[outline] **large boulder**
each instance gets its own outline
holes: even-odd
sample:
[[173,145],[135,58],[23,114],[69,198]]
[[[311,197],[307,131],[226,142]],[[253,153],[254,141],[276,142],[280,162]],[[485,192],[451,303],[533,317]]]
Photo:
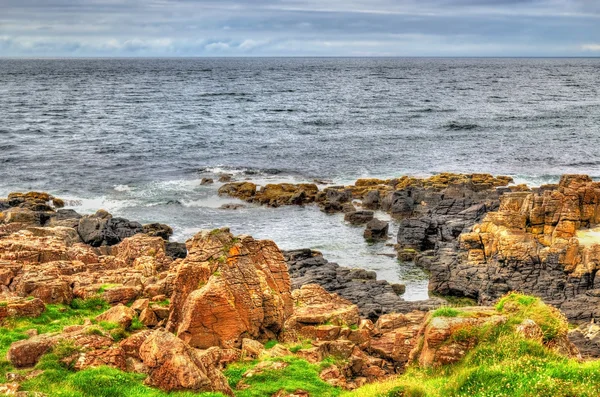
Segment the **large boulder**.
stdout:
[[367,223],[365,230],[363,234],[364,238],[371,241],[378,240],[387,240],[388,237],[389,223],[378,219],[373,219]]
[[207,363],[197,351],[171,333],[158,328],[157,330],[149,334],[139,347],[139,357],[148,369],[149,373],[145,383],[165,391],[186,390],[191,390],[199,392],[220,392],[233,397],[233,392],[229,386],[227,380],[219,370],[211,362]]
[[477,299],[480,304],[490,304],[509,291],[516,290],[541,297],[548,303],[558,306],[572,322],[585,322],[600,318],[600,296],[594,278],[600,267],[600,243],[592,227],[600,221],[600,183],[594,182],[588,176],[574,175],[565,175],[558,186],[541,188],[534,191],[505,192],[501,197],[497,211],[488,212],[470,231],[461,233],[456,246],[445,246],[436,252],[433,260],[424,257],[417,261],[431,272],[430,289],[437,293],[465,295]]
[[232,347],[240,347],[244,336],[260,340],[274,339],[281,331],[285,320],[292,310],[292,303],[289,278],[285,261],[277,246],[270,240],[257,241],[248,236],[240,236],[236,238],[226,229],[201,232],[188,241],[188,256],[178,267],[173,296],[171,298],[171,312],[167,329],[176,330],[179,337],[194,347],[207,348],[211,346]]
[[114,217],[105,211],[99,210],[94,215],[90,215],[80,218],[77,230],[83,242],[90,245],[97,247],[104,245],[113,245],[117,244],[126,238],[144,232],[143,226],[137,222],[133,222],[123,218]]

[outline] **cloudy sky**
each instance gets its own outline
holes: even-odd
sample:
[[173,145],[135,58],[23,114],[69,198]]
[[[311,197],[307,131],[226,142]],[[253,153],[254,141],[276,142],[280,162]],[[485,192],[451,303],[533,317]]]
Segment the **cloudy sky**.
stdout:
[[270,0],[0,0],[0,56],[310,56],[600,56],[600,0]]

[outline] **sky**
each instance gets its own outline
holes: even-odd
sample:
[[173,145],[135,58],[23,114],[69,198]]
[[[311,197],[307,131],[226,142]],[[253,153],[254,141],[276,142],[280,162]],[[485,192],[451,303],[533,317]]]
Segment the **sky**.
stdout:
[[286,56],[600,56],[600,0],[307,0],[126,0],[0,0],[0,57],[73,57]]

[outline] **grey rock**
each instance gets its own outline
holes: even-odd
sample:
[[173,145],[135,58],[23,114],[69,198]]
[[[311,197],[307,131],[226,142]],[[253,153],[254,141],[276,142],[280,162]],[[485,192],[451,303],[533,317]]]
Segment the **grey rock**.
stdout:
[[382,314],[397,312],[405,313],[415,310],[430,310],[447,303],[441,298],[431,298],[424,301],[410,302],[404,301],[398,294],[402,291],[401,286],[391,284],[384,280],[377,280],[375,272],[362,269],[353,269],[342,267],[335,263],[329,262],[318,252],[307,249],[287,251],[282,252],[288,265],[293,288],[297,289],[306,284],[317,283],[329,292],[336,293],[357,305],[362,316],[375,320]]
[[382,221],[378,219],[373,219],[367,223],[365,230],[363,235],[365,239],[370,240],[387,240],[388,236],[389,225],[388,222]]
[[354,225],[359,225],[367,223],[374,219],[374,215],[373,211],[356,211],[352,212],[345,213],[344,220]]

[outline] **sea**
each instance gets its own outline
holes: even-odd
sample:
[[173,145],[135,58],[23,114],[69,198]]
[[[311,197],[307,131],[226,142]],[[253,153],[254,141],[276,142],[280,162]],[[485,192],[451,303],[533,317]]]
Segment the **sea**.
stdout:
[[342,215],[327,215],[314,206],[269,208],[250,205],[238,210],[220,209],[223,204],[240,202],[217,194],[220,183],[201,185],[202,178],[216,178],[223,173],[232,174],[235,180],[250,180],[260,185],[281,182],[322,182],[321,187],[351,183],[361,177],[427,176],[446,171],[467,173],[478,172],[513,176],[515,182],[535,185],[556,182],[562,173],[583,173],[600,178],[600,58],[227,58],[121,59],[5,59],[0,59],[0,197],[14,191],[42,190],[65,199],[68,207],[87,214],[100,208],[131,220],[168,223],[174,230],[173,240],[184,241],[201,229],[229,226],[233,233],[274,240],[282,249],[310,248],[322,251],[326,258],[345,266],[375,270],[380,279],[407,284],[406,300],[427,299],[427,274],[410,262],[399,263],[392,255],[397,224],[382,212],[376,216],[391,221],[391,240],[369,245],[362,237],[363,228],[345,224]]

